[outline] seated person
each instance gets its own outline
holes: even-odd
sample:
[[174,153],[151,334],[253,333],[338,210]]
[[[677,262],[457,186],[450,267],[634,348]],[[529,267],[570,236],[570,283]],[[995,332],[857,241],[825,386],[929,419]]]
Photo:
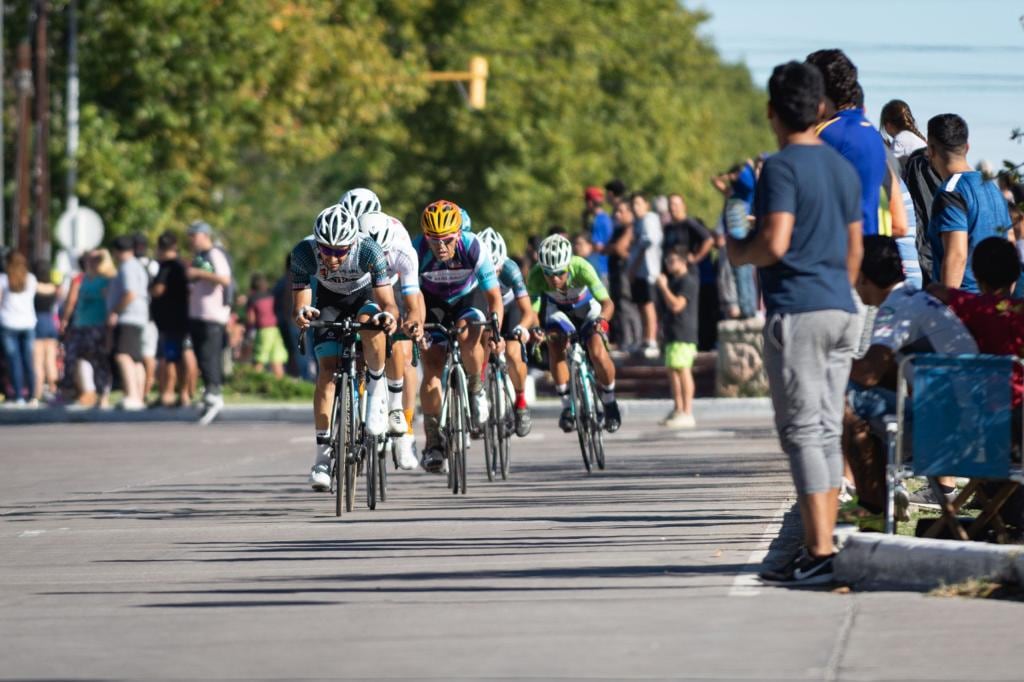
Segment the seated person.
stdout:
[[[965,325],[935,298],[905,282],[898,245],[892,237],[868,236],[863,238],[864,254],[856,285],[857,292],[864,304],[878,307],[868,352],[852,364],[842,442],[845,459],[853,471],[861,506],[876,513],[884,507],[885,469],[883,416],[896,413],[896,377],[898,364],[905,355],[917,353],[969,354],[977,352],[977,345]],[[922,495],[915,503],[929,504]]]
[[[970,331],[977,341],[980,353],[1024,357],[1024,300],[1013,298],[1014,288],[1021,275],[1022,268],[1014,244],[1003,237],[990,237],[980,242],[975,248],[971,266],[981,293],[975,294],[946,287],[938,283],[929,284],[928,292],[948,305]],[[1024,393],[1024,374],[1019,365],[1014,367],[1012,393],[1014,444],[1020,443],[1021,413],[1020,407]]]

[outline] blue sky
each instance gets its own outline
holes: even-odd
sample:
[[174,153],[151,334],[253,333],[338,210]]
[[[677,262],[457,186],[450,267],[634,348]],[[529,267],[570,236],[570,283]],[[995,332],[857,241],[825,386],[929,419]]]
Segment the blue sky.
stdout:
[[774,65],[793,59],[802,59],[814,49],[841,47],[858,67],[869,117],[877,124],[880,108],[892,98],[907,100],[922,131],[931,115],[948,112],[958,113],[966,119],[970,130],[971,164],[986,158],[998,167],[1006,157],[1024,162],[1024,144],[1009,141],[1010,130],[1024,125],[1024,3],[1013,0],[860,0],[856,3],[837,0],[683,0],[684,7],[705,10],[713,16],[701,32],[712,40],[726,61],[743,61],[750,67],[754,81],[763,88]]

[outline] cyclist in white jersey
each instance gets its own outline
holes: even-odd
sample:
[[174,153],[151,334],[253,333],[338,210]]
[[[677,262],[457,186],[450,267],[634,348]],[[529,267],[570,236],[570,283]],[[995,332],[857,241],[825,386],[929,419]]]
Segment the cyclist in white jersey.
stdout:
[[[399,220],[379,211],[369,211],[359,218],[360,232],[372,238],[384,251],[396,301],[401,303],[402,329],[406,336],[418,342],[424,322],[425,306],[419,283],[419,259],[406,229]],[[412,424],[417,388],[417,372],[411,365],[412,341],[397,341],[393,344],[391,356],[385,361],[388,390],[389,432],[398,438],[398,467],[407,470],[417,468],[419,461],[415,451]]]
[[[357,220],[337,204],[322,210],[314,224],[314,234],[294,247],[291,254],[294,321],[304,334],[312,319],[323,318],[329,320],[354,318],[363,324],[372,320],[383,327],[385,332],[367,331],[360,334],[362,349],[368,377],[366,391],[367,406],[366,427],[369,434],[380,435],[387,430],[387,396],[380,386],[384,372],[386,341],[384,334],[394,334],[398,314],[384,253],[373,239],[359,233]],[[330,411],[334,395],[333,375],[336,368],[340,340],[335,329],[317,329],[314,335],[314,350],[319,366],[314,399],[314,417],[317,440],[315,461],[310,473],[310,482],[314,490],[322,491],[330,489],[330,446],[326,443],[331,419]]]

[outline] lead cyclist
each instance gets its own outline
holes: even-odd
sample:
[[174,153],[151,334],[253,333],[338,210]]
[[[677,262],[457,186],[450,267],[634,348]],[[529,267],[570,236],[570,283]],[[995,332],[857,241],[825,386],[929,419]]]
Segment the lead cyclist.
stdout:
[[419,285],[419,259],[406,229],[400,221],[380,211],[363,213],[359,220],[360,232],[372,238],[384,251],[396,300],[402,303],[402,331],[410,340],[395,341],[386,363],[386,371],[388,390],[388,423],[390,433],[398,439],[398,467],[407,470],[415,469],[419,463],[415,453],[412,422],[415,406],[417,373],[411,365],[412,343],[418,341],[422,333],[425,313],[424,299]]
[[[387,335],[393,334],[397,326],[397,309],[383,251],[369,236],[359,234],[357,220],[338,203],[323,210],[314,221],[314,234],[295,246],[291,255],[294,321],[303,334],[313,319],[335,320],[353,318],[362,323],[373,321],[383,329],[359,332],[367,375],[366,398],[367,402],[366,429],[371,435],[382,435],[387,429],[386,396],[380,385],[384,374]],[[314,351],[319,367],[314,398],[315,458],[309,478],[313,490],[321,491],[330,490],[330,446],[327,442],[332,416],[330,412],[334,396],[333,376],[336,369],[340,338],[336,329],[317,329],[314,338]]]

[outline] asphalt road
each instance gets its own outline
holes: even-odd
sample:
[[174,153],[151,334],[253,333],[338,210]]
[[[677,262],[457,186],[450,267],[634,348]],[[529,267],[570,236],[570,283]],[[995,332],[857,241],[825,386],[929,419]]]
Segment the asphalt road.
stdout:
[[83,424],[0,428],[0,678],[413,678],[930,679],[1024,679],[1023,604],[880,592],[848,594],[762,587],[752,576],[774,537],[776,554],[792,545],[794,524],[781,518],[792,502],[790,482],[769,422],[747,418],[702,423],[699,431],[675,434],[657,428],[655,414],[633,415],[621,433],[607,438],[609,470],[587,476],[572,439],[556,432],[549,420],[515,448],[511,481],[487,484],[479,447],[474,448],[468,496],[452,497],[439,477],[403,472],[392,475],[389,501],[374,512],[362,508],[337,520],[330,497],[305,488],[312,447],[311,429],[289,424]]

